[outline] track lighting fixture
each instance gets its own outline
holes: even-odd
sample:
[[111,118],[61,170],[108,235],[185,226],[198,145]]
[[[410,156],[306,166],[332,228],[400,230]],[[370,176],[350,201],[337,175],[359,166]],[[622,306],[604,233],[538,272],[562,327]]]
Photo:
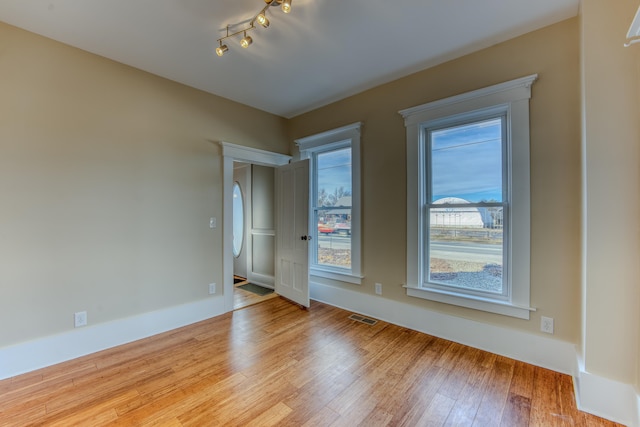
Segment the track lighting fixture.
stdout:
[[223,56],[229,49],[227,45],[222,43],[224,40],[242,34],[243,36],[240,41],[240,45],[244,48],[248,48],[253,42],[252,37],[247,35],[247,32],[256,29],[255,22],[265,28],[269,27],[270,22],[266,15],[267,10],[272,6],[281,5],[282,11],[285,13],[290,13],[292,0],[263,0],[266,4],[260,11],[260,12],[251,19],[247,27],[235,32],[230,33],[230,26],[226,26],[226,35],[218,39],[219,46],[214,50],[218,56]]

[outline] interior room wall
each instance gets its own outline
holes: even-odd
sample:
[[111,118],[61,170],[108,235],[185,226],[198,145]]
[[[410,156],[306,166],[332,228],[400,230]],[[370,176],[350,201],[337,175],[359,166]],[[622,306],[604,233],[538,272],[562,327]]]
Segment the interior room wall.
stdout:
[[[290,121],[290,140],[303,137],[359,121],[364,123],[362,135],[363,269],[365,277],[361,286],[312,277],[316,282],[373,295],[375,282],[383,284],[383,298],[399,301],[464,318],[540,334],[540,315],[555,318],[555,339],[577,343],[580,331],[580,138],[579,20],[573,18],[375,88],[294,118]],[[402,287],[406,274],[406,171],[405,128],[399,110],[521,77],[535,73],[540,76],[532,87],[531,112],[531,204],[532,208],[531,305],[537,309],[527,321],[409,297]]]
[[583,84],[584,216],[583,238],[584,268],[583,287],[585,306],[583,325],[583,349],[584,367],[587,372],[630,384],[639,384],[640,358],[638,332],[640,325],[640,266],[638,262],[640,251],[640,171],[640,45],[623,48],[629,26],[640,4],[639,0],[625,0],[606,4],[596,0],[585,0],[582,4],[582,72]]
[[[218,140],[288,154],[285,119],[187,87],[10,26],[0,23],[0,192],[2,196],[0,230],[0,325],[0,347],[73,330],[73,312],[87,310],[89,326],[208,298],[208,283],[217,282],[221,293],[222,203],[221,151]],[[209,229],[209,217],[217,217],[218,228]]]

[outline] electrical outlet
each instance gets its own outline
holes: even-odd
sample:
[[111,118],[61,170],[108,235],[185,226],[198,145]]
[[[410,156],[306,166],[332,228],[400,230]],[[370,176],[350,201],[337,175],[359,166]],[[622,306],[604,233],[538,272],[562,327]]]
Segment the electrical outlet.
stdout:
[[553,334],[554,332],[554,319],[552,318],[542,316],[541,319],[541,331],[546,333]]
[[217,227],[217,221],[216,217],[212,217],[210,218],[209,227],[212,228],[212,229]]
[[210,284],[209,285],[209,294],[211,294],[211,295],[216,293],[216,283],[212,283]]
[[382,295],[382,284],[380,283],[375,283],[375,293],[378,295]]
[[86,326],[87,324],[87,312],[85,311],[80,311],[82,312],[78,312],[74,313],[74,327],[79,327]]

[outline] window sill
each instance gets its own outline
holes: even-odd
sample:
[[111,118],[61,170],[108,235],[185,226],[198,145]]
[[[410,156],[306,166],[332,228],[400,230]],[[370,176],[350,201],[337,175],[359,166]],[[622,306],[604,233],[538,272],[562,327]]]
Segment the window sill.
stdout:
[[349,273],[341,272],[337,272],[323,269],[316,267],[310,267],[310,275],[313,276],[331,279],[349,283],[356,284],[360,285],[364,276],[356,275]]
[[493,313],[529,320],[531,311],[537,311],[533,308],[520,306],[509,302],[493,300],[487,298],[432,289],[429,289],[404,285],[407,290],[407,295],[414,297],[455,305]]

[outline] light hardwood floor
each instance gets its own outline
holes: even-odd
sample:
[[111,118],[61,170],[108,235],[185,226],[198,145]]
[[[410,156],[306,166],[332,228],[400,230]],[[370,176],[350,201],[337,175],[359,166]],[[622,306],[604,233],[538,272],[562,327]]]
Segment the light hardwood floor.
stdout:
[[[244,308],[245,307],[265,301],[265,300],[277,297],[278,294],[272,293],[262,296],[256,294],[239,288],[243,284],[249,283],[247,279],[234,283],[234,309]],[[238,278],[239,281],[242,278]]]
[[611,426],[615,424],[578,411],[572,393],[571,377],[383,322],[371,326],[348,319],[349,312],[313,301],[310,310],[303,310],[281,298],[273,299],[173,331],[0,382],[0,426],[48,425],[195,426],[235,425],[240,426],[401,426]]

